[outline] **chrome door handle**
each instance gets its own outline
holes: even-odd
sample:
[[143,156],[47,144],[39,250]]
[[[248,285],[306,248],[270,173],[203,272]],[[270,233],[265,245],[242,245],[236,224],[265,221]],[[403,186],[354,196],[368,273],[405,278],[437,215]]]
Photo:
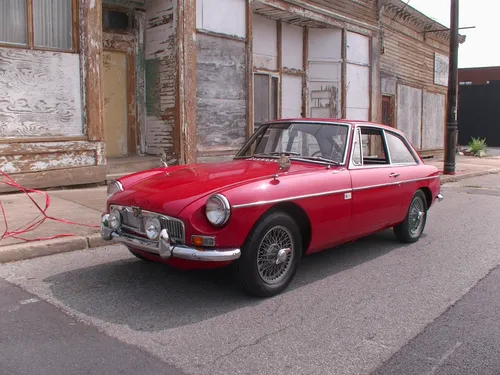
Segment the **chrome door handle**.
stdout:
[[396,178],[400,176],[400,174],[398,173],[391,173],[389,176],[389,177],[394,178]]

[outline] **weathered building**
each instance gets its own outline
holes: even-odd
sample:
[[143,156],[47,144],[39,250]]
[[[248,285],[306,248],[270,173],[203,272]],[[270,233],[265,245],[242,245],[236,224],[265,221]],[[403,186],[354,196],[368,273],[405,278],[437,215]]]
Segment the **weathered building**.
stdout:
[[418,150],[434,152],[444,148],[444,119],[447,78],[448,31],[434,32],[444,28],[399,0],[106,0],[102,2],[91,0],[17,0],[0,3],[0,168],[25,186],[42,187],[105,181],[110,166],[123,160],[133,162],[133,166],[149,166],[147,155],[157,155],[165,151],[171,163],[202,162],[230,158],[255,128],[265,120],[283,117],[344,117],[361,120],[383,121],[405,131]]

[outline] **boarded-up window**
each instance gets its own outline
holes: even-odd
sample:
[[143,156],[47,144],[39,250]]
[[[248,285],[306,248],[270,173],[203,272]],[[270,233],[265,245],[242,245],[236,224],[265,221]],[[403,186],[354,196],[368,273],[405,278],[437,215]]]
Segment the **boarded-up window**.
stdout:
[[403,85],[397,85],[397,128],[403,132],[414,147],[418,149],[420,148],[422,109],[422,90]]
[[369,112],[370,106],[370,50],[369,37],[351,32],[346,32],[346,39],[347,44],[346,49],[347,63],[346,72],[346,117],[353,120],[369,120],[370,116]]
[[282,23],[282,53],[283,67],[290,69],[303,69],[303,28],[298,26],[293,25],[286,23]]
[[423,97],[423,112],[422,116],[423,120],[422,129],[422,149],[429,150],[444,149],[445,119],[445,95],[443,94],[424,92]]
[[270,70],[278,70],[278,54],[277,31],[277,22],[273,20],[261,16],[255,15],[253,17],[253,50],[254,66],[257,68],[262,68]]
[[340,107],[341,89],[341,56],[342,34],[341,29],[310,29],[308,36],[309,83],[308,81],[310,106],[310,117],[332,118],[336,118],[340,117],[341,111]]
[[254,126],[256,130],[263,122],[278,118],[278,103],[279,81],[277,77],[274,77],[268,74],[254,74]]

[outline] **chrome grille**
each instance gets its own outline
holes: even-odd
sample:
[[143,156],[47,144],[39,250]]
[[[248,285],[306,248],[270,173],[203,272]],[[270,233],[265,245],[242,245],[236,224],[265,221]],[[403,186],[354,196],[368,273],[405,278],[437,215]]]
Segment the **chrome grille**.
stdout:
[[172,240],[177,243],[185,243],[185,230],[184,223],[179,219],[164,215],[144,210],[142,210],[140,216],[134,216],[134,207],[112,205],[109,210],[116,209],[121,213],[123,229],[134,232],[143,236],[145,236],[145,224],[147,219],[153,217],[157,217],[160,221],[162,229],[167,229],[169,235]]

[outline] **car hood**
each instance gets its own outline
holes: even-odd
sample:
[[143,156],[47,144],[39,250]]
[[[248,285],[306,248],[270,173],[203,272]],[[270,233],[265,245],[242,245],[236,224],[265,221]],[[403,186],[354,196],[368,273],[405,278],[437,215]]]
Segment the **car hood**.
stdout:
[[[239,159],[226,162],[217,163],[195,164],[158,170],[158,172],[127,186],[126,177],[123,181],[125,191],[115,194],[110,200],[109,204],[115,204],[140,207],[145,210],[155,211],[172,216],[177,216],[184,207],[196,200],[204,196],[243,184],[248,182],[271,177],[278,172],[278,165],[276,160],[266,159]],[[308,163],[301,163],[293,162],[288,174],[302,173],[316,169],[321,166]]]

